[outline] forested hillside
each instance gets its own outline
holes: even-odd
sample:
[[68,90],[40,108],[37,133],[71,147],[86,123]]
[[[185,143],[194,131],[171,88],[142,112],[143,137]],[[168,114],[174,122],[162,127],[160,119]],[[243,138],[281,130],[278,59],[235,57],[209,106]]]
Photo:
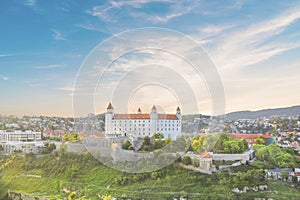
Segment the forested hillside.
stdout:
[[[299,186],[292,187],[288,184],[280,181],[265,181],[263,178],[263,170],[259,169],[254,166],[248,165],[238,167],[226,172],[219,172],[212,175],[208,175],[181,168],[175,163],[156,172],[139,174],[129,174],[114,170],[100,163],[87,153],[81,154],[68,153],[62,150],[37,158],[32,154],[27,154],[26,156],[18,155],[2,157],[1,163],[4,167],[1,170],[0,189],[2,199],[6,199],[6,191],[9,189],[13,191],[28,193],[53,199],[100,199],[111,196],[123,199],[129,198],[132,199],[170,199],[184,197],[188,197],[188,199],[252,199],[256,197],[279,199],[300,199]],[[233,193],[231,190],[236,187],[241,188],[245,186],[257,186],[255,185],[269,184],[269,191],[277,191],[277,195],[275,192],[260,191],[256,192],[252,191],[243,194]]]

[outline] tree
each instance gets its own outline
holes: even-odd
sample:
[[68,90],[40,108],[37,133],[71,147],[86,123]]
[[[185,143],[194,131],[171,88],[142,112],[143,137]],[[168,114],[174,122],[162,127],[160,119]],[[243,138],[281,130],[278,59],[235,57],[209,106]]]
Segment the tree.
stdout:
[[30,153],[26,153],[25,156],[26,159],[31,162],[36,158],[35,154],[32,152],[28,152]]
[[133,147],[129,140],[126,140],[122,145],[122,149],[127,150],[133,150]]
[[169,136],[165,141],[166,146],[167,145],[171,143],[172,141],[172,140]]
[[112,198],[112,196],[110,195],[104,195],[104,196],[103,200],[111,200]]
[[50,152],[51,152],[56,149],[56,145],[54,143],[50,143],[50,145],[49,143],[47,147]]
[[183,157],[182,163],[186,165],[190,165],[192,163],[191,160],[190,156],[184,156],[184,159]]
[[200,153],[201,148],[203,144],[203,142],[205,138],[204,136],[200,136],[198,139],[194,139],[192,142],[191,146],[193,150],[194,151],[198,153]]
[[195,167],[199,167],[199,159],[198,158],[194,158],[193,161],[193,166]]
[[156,149],[160,149],[164,146],[165,142],[162,140],[155,140],[153,143],[153,148]]
[[262,136],[257,137],[259,138],[254,139],[254,143],[257,144],[263,144],[263,146],[266,142],[264,137]]
[[76,192],[71,192],[68,197],[68,200],[72,200],[76,198]]
[[146,145],[150,145],[151,143],[150,144],[150,139],[147,135],[145,138],[144,136],[144,143],[142,144]]
[[257,160],[258,159],[263,161],[267,159],[268,159],[269,155],[269,153],[267,147],[261,147],[263,148],[259,148],[256,153]]
[[152,137],[154,139],[160,139],[164,138],[164,135],[160,133],[154,133]]
[[44,146],[46,147],[40,147],[39,149],[39,153],[42,154],[48,154],[52,152],[52,151],[56,149],[56,145],[53,143],[46,143],[48,142],[44,143]]
[[244,147],[243,149],[247,150],[249,147],[248,143],[246,139],[244,139],[243,138],[242,143]]
[[67,134],[64,134],[62,138],[62,142],[77,142],[82,140],[80,136],[76,133],[71,133]]
[[248,149],[248,144],[246,140],[238,140],[231,137],[227,134],[221,134],[215,146],[213,147],[213,151],[219,153],[242,153]]
[[288,179],[289,175],[289,174],[286,170],[282,170],[281,173],[282,180],[286,180],[285,181]]

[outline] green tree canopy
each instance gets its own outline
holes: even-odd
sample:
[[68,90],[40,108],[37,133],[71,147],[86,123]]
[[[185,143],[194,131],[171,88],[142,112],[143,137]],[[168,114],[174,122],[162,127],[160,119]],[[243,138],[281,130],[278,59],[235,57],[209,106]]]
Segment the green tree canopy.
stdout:
[[266,142],[265,138],[262,136],[257,137],[259,138],[254,139],[254,143],[257,144],[263,144],[263,146]]

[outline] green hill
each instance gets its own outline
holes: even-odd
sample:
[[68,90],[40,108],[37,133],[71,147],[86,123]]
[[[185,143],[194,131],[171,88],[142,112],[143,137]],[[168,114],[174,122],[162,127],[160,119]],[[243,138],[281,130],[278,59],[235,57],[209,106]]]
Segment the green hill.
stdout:
[[[73,199],[100,199],[106,195],[110,195],[119,199],[171,199],[183,197],[190,199],[252,199],[256,197],[279,199],[299,199],[300,195],[299,188],[290,186],[289,184],[282,182],[266,182],[260,178],[260,171],[251,166],[242,166],[230,172],[219,172],[213,175],[208,175],[195,172],[178,167],[176,163],[155,172],[140,174],[129,174],[114,170],[100,163],[87,153],[81,154],[68,153],[62,150],[37,158],[32,154],[1,157],[1,165],[3,168],[0,173],[0,191],[2,199],[6,199],[7,190],[32,194],[41,197],[47,197],[51,199],[62,199],[66,198]],[[237,194],[230,191],[235,187],[253,186],[268,183],[270,191],[278,190],[278,193],[265,191],[253,192],[253,191],[242,194]],[[241,171],[235,175],[237,171]]]

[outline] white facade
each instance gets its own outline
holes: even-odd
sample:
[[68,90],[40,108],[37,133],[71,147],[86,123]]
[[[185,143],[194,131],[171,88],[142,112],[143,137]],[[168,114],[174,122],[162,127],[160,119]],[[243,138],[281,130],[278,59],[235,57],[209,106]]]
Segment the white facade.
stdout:
[[115,114],[111,102],[107,108],[107,113],[105,116],[105,127],[106,137],[111,137],[126,136],[135,138],[148,136],[151,137],[155,133],[160,133],[164,135],[164,138],[170,137],[174,139],[180,134],[182,129],[181,122],[181,112],[178,106],[175,114],[158,114],[155,106],[153,106],[150,113],[142,113],[140,107],[137,113],[131,114]]
[[19,130],[11,131],[0,130],[0,140],[1,142],[18,141],[28,142],[29,141],[40,141],[42,136],[41,132],[36,132],[29,130],[23,131]]
[[38,149],[38,147],[40,147],[44,146],[43,142],[41,140],[41,132],[35,132],[30,130],[22,131],[21,130],[11,131],[0,130],[0,144],[3,148],[3,152],[6,154],[10,154],[14,152],[15,151],[19,151],[23,153],[33,152],[36,153]]

